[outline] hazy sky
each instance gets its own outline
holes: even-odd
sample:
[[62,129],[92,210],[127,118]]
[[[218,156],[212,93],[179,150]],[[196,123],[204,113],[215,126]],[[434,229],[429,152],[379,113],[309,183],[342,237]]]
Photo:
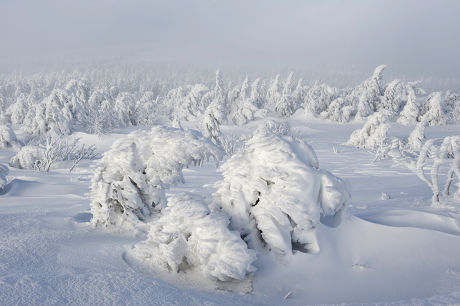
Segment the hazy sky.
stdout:
[[277,67],[292,67],[312,69],[368,69],[382,63],[388,64],[392,70],[401,73],[460,77],[460,0],[406,1],[400,0],[388,1],[366,0],[347,1],[319,0],[306,1],[294,0],[235,1],[213,0],[184,1],[96,0],[36,0],[32,1],[12,0],[0,0],[0,61],[12,65],[53,61],[107,59],[117,57],[214,65]]

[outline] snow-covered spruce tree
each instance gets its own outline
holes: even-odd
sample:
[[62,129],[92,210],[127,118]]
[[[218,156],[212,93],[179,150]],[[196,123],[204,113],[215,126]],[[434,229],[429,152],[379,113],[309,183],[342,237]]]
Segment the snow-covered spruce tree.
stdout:
[[391,126],[389,118],[391,118],[390,112],[383,110],[375,113],[368,117],[362,128],[354,131],[353,132],[350,137],[346,144],[352,146],[359,148],[375,149],[382,145],[382,143],[387,139],[387,133]]
[[159,97],[155,97],[152,91],[145,91],[139,99],[136,106],[138,110],[137,125],[147,127],[154,126],[158,116],[158,103]]
[[276,102],[274,109],[277,113],[283,117],[287,117],[293,114],[297,109],[297,104],[292,95],[293,88],[293,73],[291,72],[286,80],[283,85],[283,89],[279,98]]
[[200,129],[204,136],[209,139],[215,144],[220,146],[223,142],[223,135],[220,129],[220,123],[223,120],[219,120],[221,113],[219,110],[219,106],[215,103],[211,103],[207,108],[203,115],[202,119],[200,123]]
[[19,141],[17,139],[15,134],[13,130],[10,126],[6,125],[0,125],[0,148],[3,149],[12,149],[19,147],[20,145]]
[[91,93],[91,89],[88,80],[84,79],[77,79],[79,80],[72,79],[65,85],[65,90],[69,98],[69,108],[72,116],[79,125],[84,124],[87,113],[88,101],[90,97]]
[[164,210],[160,218],[156,220],[151,225],[147,240],[137,244],[128,254],[142,262],[146,262],[155,269],[159,268],[171,272],[186,272],[190,270],[197,270],[207,277],[221,281],[240,280],[244,279],[248,273],[256,270],[251,264],[256,258],[255,252],[249,249],[238,233],[229,229],[229,219],[227,215],[219,210],[211,211],[202,197],[188,193],[182,193],[168,198],[168,205]]
[[405,94],[406,94],[406,87],[404,83],[396,79],[389,83],[385,89],[384,94],[382,99],[381,108],[395,113],[399,113],[401,111]]
[[277,74],[268,87],[266,93],[266,98],[265,108],[266,110],[271,112],[275,112],[276,107],[281,99],[280,84],[280,76],[281,75]]
[[421,120],[428,122],[429,126],[440,125],[446,125],[449,119],[449,116],[444,108],[443,101],[442,92],[435,92],[430,94],[428,98],[422,107],[422,115]]
[[215,184],[217,190],[214,196],[214,204],[228,214],[231,218],[230,228],[239,231],[249,247],[258,250],[264,247],[281,255],[289,254],[295,249],[310,252],[315,252],[319,250],[316,238],[315,229],[319,222],[322,215],[335,215],[344,208],[349,196],[348,192],[343,181],[326,171],[319,169],[318,163],[315,153],[311,147],[302,141],[297,140],[285,133],[280,132],[286,129],[271,121],[259,127],[248,141],[244,150],[235,154],[218,169],[223,175],[223,180]]
[[254,114],[257,110],[257,107],[253,104],[253,100],[251,96],[249,84],[249,79],[246,75],[246,77],[239,89],[235,91],[234,98],[229,100],[230,104],[230,116],[233,122],[237,125],[241,125],[245,124],[254,119]]
[[352,105],[348,105],[346,100],[341,97],[333,100],[329,105],[327,110],[322,112],[320,115],[321,118],[331,120],[335,122],[343,123],[348,122],[356,115],[356,111]]
[[85,127],[88,132],[98,134],[102,134],[108,131],[112,128],[118,126],[118,124],[115,113],[113,107],[114,101],[112,98],[112,96],[107,88],[104,88],[93,91],[88,101],[88,105],[86,108],[86,114],[84,117]]
[[416,152],[420,151],[426,139],[425,134],[425,130],[427,126],[428,125],[426,121],[422,121],[417,124],[414,129],[411,133],[408,138],[408,145],[411,150],[415,152]]
[[443,101],[443,107],[445,111],[448,115],[448,123],[456,124],[460,123],[460,102],[458,94],[452,93],[449,91],[447,91],[444,96]]
[[404,125],[410,125],[415,124],[420,121],[420,107],[418,103],[417,104],[416,89],[413,87],[418,83],[409,83],[406,88],[407,94],[407,101],[399,115],[397,122]]
[[98,163],[98,167],[91,183],[91,210],[93,214],[92,224],[96,226],[122,228],[126,226],[132,229],[155,213],[161,210],[166,205],[165,190],[171,185],[183,181],[182,169],[192,164],[200,164],[211,157],[219,161],[222,156],[221,150],[209,141],[202,137],[198,131],[185,130],[157,126],[148,131],[136,131],[115,142]]
[[120,92],[117,96],[114,103],[113,108],[116,122],[118,123],[116,127],[127,127],[136,125],[137,121],[137,116],[138,114],[135,100],[133,95],[127,92]]
[[12,124],[22,124],[31,104],[26,95],[25,94],[21,94],[17,99],[15,103],[12,104],[6,109],[5,114],[6,116]]
[[351,101],[351,105],[356,105],[357,113],[356,115],[357,119],[362,119],[370,115],[379,109],[381,100],[384,93],[383,76],[383,72],[386,67],[385,65],[381,65],[376,67],[374,71],[372,76],[361,84],[353,89],[344,99],[348,101]]
[[23,130],[32,135],[42,135],[50,132],[59,135],[65,135],[70,134],[72,128],[73,118],[70,109],[69,98],[64,90],[53,90],[51,94],[41,102],[30,107],[24,119],[24,123],[22,127]]
[[219,70],[217,70],[216,73],[215,88],[211,91],[210,91],[203,96],[201,103],[206,106],[206,110],[212,112],[215,120],[217,120],[218,124],[223,124],[227,123],[228,118],[227,117],[229,112],[228,105],[227,96],[227,92],[224,88],[222,77]]
[[172,101],[174,115],[179,119],[188,121],[192,120],[196,118],[204,112],[205,108],[202,102],[203,97],[209,90],[205,85],[201,84],[196,84],[194,85],[189,85],[182,87],[179,92],[175,92],[176,96],[173,98],[173,93],[169,94],[167,98]]
[[303,106],[306,112],[314,115],[315,116],[322,114],[322,117],[328,117],[326,113],[321,114],[326,111],[331,103],[336,97],[338,93],[338,88],[331,87],[325,84],[318,84],[316,81],[315,84],[307,90],[304,100]]

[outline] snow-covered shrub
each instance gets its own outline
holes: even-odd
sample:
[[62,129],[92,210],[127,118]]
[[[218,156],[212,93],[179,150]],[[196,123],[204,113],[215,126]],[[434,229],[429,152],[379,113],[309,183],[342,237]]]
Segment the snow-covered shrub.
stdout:
[[45,158],[45,152],[44,148],[38,146],[32,145],[26,145],[19,150],[16,155],[12,157],[9,164],[13,167],[21,169],[28,169],[39,170],[43,168],[43,161]]
[[137,244],[130,252],[135,258],[156,268],[160,268],[172,272],[186,272],[191,269],[200,271],[205,276],[222,281],[241,280],[249,273],[256,270],[251,264],[256,258],[255,252],[249,249],[238,233],[229,229],[229,217],[221,211],[211,211],[208,206],[200,196],[182,193],[168,198],[168,207],[164,209],[163,213],[160,218],[152,222],[147,240]]
[[311,252],[316,252],[319,248],[316,239],[315,228],[320,221],[320,215],[333,215],[342,210],[349,196],[343,181],[324,170],[320,170],[315,153],[309,145],[283,133],[276,133],[275,130],[283,130],[272,126],[273,122],[258,128],[252,137],[248,141],[244,150],[235,154],[218,169],[223,175],[223,180],[216,183],[217,190],[214,196],[215,204],[231,217],[230,229],[239,231],[251,248],[258,249],[265,245],[269,249],[279,254],[290,254],[294,248]]
[[134,226],[147,219],[153,214],[166,206],[165,191],[172,184],[184,181],[182,170],[190,164],[200,164],[210,158],[220,160],[222,156],[221,150],[204,137],[198,131],[176,129],[157,126],[148,131],[136,131],[117,141],[113,144],[110,150],[106,152],[99,163],[91,184],[91,210],[93,214],[92,225],[105,227],[129,225]]
[[5,149],[18,147],[19,143],[13,130],[10,126],[6,125],[0,125],[0,148]]
[[22,169],[31,169],[39,171],[49,171],[55,162],[62,161],[73,161],[72,165],[69,170],[71,172],[81,160],[85,159],[92,160],[97,156],[94,145],[88,146],[84,144],[80,145],[78,137],[70,141],[60,136],[47,136],[36,140],[37,145],[28,145],[22,148],[10,161],[10,165]]
[[383,110],[375,113],[368,117],[362,128],[354,131],[351,135],[349,139],[346,144],[354,147],[361,148],[376,149],[387,137],[387,133],[391,126],[389,122],[389,113]]
[[[433,193],[432,201],[433,205],[439,205],[442,195],[442,191],[439,180],[441,165],[447,163],[449,166],[447,176],[447,180],[444,189],[444,195],[449,195],[451,186],[455,175],[458,179],[456,197],[460,197],[460,136],[447,136],[440,142],[434,139],[429,139],[422,147],[416,163],[409,167],[417,174],[417,176],[422,180],[430,187]],[[429,168],[429,178],[425,172],[425,168]]]

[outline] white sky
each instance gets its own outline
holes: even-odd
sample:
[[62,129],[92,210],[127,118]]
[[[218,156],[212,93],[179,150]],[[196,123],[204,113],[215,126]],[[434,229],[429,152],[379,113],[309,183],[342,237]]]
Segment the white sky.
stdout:
[[0,61],[12,65],[72,59],[84,60],[107,59],[119,56],[126,58],[148,58],[157,60],[210,65],[257,66],[268,68],[285,67],[341,70],[353,67],[368,70],[382,63],[388,64],[393,71],[409,74],[460,77],[460,0],[423,1],[397,0],[388,1],[368,0],[314,0],[310,1],[290,0],[239,1],[209,0],[160,1],[124,0],[113,1],[105,0],[0,0]]

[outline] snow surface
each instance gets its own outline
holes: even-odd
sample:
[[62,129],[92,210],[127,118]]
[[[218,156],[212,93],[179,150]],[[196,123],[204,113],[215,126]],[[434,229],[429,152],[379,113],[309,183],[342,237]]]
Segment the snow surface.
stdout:
[[[338,226],[331,220],[324,220],[315,228],[320,251],[316,254],[297,252],[280,258],[271,253],[261,254],[254,263],[256,269],[250,283],[225,285],[219,282],[209,282],[181,273],[175,276],[148,269],[129,255],[143,238],[104,232],[91,226],[89,187],[94,171],[92,162],[84,162],[69,175],[67,167],[53,169],[48,173],[9,167],[8,181],[0,198],[0,305],[86,304],[96,305],[111,304],[133,304],[242,305],[246,304],[285,305],[340,303],[460,304],[460,203],[447,203],[441,207],[431,207],[431,189],[409,170],[388,160],[374,161],[374,153],[343,145],[353,131],[360,128],[361,124],[351,123],[345,124],[325,123],[296,112],[288,121],[297,136],[313,147],[322,168],[345,180],[352,196]],[[186,191],[208,199],[214,191],[209,185],[222,178],[212,162],[200,168],[192,167],[183,170],[185,184],[171,187],[166,193],[169,198]],[[121,130],[100,139],[95,136],[78,133],[82,143],[98,143],[100,152],[106,151],[112,142],[129,131]],[[441,137],[458,134],[460,126],[426,127],[426,138]],[[222,126],[223,133],[230,131],[238,136],[242,134],[249,135],[261,122],[252,122],[239,128]],[[387,131],[390,136],[408,136],[412,129],[395,124]],[[7,164],[15,152],[3,149],[0,153],[0,163]]]

